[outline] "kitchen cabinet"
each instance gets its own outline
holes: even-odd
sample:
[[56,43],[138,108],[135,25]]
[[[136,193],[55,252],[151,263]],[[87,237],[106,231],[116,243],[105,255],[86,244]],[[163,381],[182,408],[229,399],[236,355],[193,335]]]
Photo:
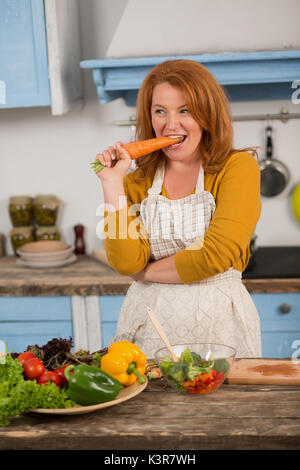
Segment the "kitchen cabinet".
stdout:
[[101,297],[91,296],[63,296],[35,297],[27,296],[25,297],[0,297],[0,352],[5,350],[7,342],[9,352],[15,351],[20,352],[25,350],[27,346],[36,344],[40,345],[44,344],[54,337],[73,338],[74,342],[74,349],[84,349],[92,351],[108,346],[110,340],[115,334],[118,317],[124,296],[105,296]]
[[[43,344],[54,337],[73,337],[74,349],[86,349],[93,351],[107,346],[115,334],[120,310],[126,293],[133,280],[128,277],[119,275],[109,267],[90,256],[78,256],[76,263],[56,269],[44,270],[33,269],[17,266],[15,257],[2,257],[0,265],[0,349],[5,348],[6,340],[10,350],[21,351],[29,344]],[[290,357],[294,354],[300,356],[300,277],[281,279],[267,278],[243,279],[244,284],[250,293],[257,308],[261,321],[263,357]],[[256,266],[260,267],[260,257],[258,257]],[[282,263],[283,256],[276,257]]]
[[25,350],[27,346],[36,344],[41,345],[55,337],[69,338],[73,336],[71,304],[70,297],[63,296],[59,297],[0,297],[0,351],[4,349],[7,343],[9,352],[21,352]]
[[82,92],[81,88],[79,28],[78,23],[78,7],[77,0],[2,0],[0,4],[0,108],[11,108],[49,106],[53,115],[62,115],[81,102]]
[[7,340],[9,351],[13,350],[18,351],[23,350],[27,345],[32,343],[43,344],[54,337],[73,337],[74,349],[86,349],[94,351],[107,345],[112,336],[111,332],[115,327],[123,297],[130,284],[130,280],[125,277],[120,277],[111,269],[91,257],[82,255],[78,257],[76,263],[55,269],[45,270],[23,268],[16,264],[16,258],[12,256],[2,257],[0,264],[0,347],[3,351]]
[[263,357],[291,358],[295,354],[300,358],[300,293],[264,293],[262,294],[252,294],[252,298],[259,313],[261,324]]
[[[44,344],[54,337],[74,338],[75,349],[83,349],[96,350],[108,346],[110,340],[115,336],[119,314],[125,296],[121,295],[113,296],[97,296],[21,297],[0,297],[0,349],[4,349],[7,341],[10,351],[22,351],[30,344]],[[263,357],[287,358],[292,356],[300,357],[300,293],[265,293],[251,295],[259,314],[261,323]]]

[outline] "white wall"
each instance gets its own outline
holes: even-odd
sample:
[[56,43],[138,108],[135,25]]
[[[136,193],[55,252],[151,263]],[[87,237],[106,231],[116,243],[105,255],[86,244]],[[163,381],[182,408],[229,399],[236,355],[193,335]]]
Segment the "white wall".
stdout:
[[[96,215],[96,208],[104,200],[100,182],[90,169],[89,162],[93,160],[97,152],[118,140],[131,140],[130,128],[117,127],[112,123],[116,120],[128,119],[135,110],[126,106],[121,98],[106,105],[99,105],[91,71],[85,69],[83,73],[85,102],[83,107],[63,116],[52,116],[49,108],[0,110],[0,136],[1,148],[0,171],[0,232],[7,235],[11,227],[7,208],[10,195],[49,193],[56,194],[63,202],[59,216],[58,225],[64,239],[70,243],[74,241],[73,226],[81,222],[85,227],[85,239],[88,252],[103,243],[96,236],[96,226],[99,219]],[[239,50],[300,48],[299,31],[295,29],[300,5],[299,0],[252,1],[250,11],[248,1],[228,0],[224,1],[210,0],[209,5],[203,0],[185,0],[185,2],[164,0],[80,0],[82,60],[112,56],[116,57],[197,53],[227,50],[235,44]],[[291,213],[289,193],[294,184],[300,180],[300,120],[292,120],[285,124],[278,121],[271,122],[274,128],[274,156],[283,160],[288,166],[292,175],[292,180],[286,194],[269,200],[264,199],[261,219],[257,227],[258,245],[299,245],[300,227]],[[265,145],[264,121],[234,123],[236,146]],[[283,105],[291,112],[300,112],[300,106],[287,101],[236,103],[232,106],[233,114],[253,114],[278,113]],[[245,12],[251,13],[251,22],[246,26]],[[197,14],[201,21],[199,28],[193,28]],[[9,239],[6,245],[8,254],[13,254]],[[158,20],[158,11],[164,12],[164,21]],[[234,25],[235,41],[231,41],[229,32],[233,31]],[[264,157],[263,147],[259,156]],[[193,35],[186,34],[193,29]],[[169,10],[168,21],[166,14]]]

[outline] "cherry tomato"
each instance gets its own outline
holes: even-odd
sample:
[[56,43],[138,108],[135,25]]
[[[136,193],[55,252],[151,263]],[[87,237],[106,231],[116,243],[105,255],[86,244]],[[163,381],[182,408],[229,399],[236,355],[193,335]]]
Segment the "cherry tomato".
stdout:
[[58,386],[59,387],[61,387],[62,383],[62,379],[60,375],[57,372],[53,371],[49,371],[45,370],[38,378],[37,380],[39,384],[43,384],[51,382]]
[[68,383],[68,381],[65,376],[64,373],[65,368],[69,365],[71,364],[66,364],[66,365],[62,367],[55,370],[54,372],[55,372],[61,377],[62,383],[63,385],[67,385]]
[[23,366],[24,372],[25,377],[30,380],[36,379],[45,371],[45,367],[41,360],[35,357],[34,357],[32,358],[31,358],[26,361],[25,362]]
[[31,352],[27,351],[22,353],[16,358],[22,363],[23,366],[25,362],[26,361],[31,358],[33,358],[36,356]]

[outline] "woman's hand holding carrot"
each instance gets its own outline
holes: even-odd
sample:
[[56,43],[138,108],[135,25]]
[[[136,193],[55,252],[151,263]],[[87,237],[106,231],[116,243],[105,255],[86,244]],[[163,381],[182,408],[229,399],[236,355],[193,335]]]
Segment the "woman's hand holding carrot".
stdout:
[[123,184],[124,178],[131,165],[132,160],[153,152],[159,149],[175,144],[183,139],[180,137],[172,137],[164,136],[137,142],[133,142],[124,145],[120,142],[116,142],[116,149],[111,146],[102,153],[97,154],[96,161],[91,163],[94,170],[101,181],[104,193],[105,203],[110,205],[119,210],[125,207],[125,199],[119,196],[125,196]]
[[[130,167],[132,160],[127,150],[126,150],[121,142],[116,142],[116,149],[111,146],[100,154],[97,154],[96,160],[100,161],[100,162],[104,167],[97,175],[102,182],[115,180],[121,180],[123,183],[123,179],[127,172]],[[117,157],[116,150],[118,153],[118,161]]]
[[[120,142],[116,144],[117,149],[118,151],[118,146],[122,145],[122,149],[126,150],[131,159],[135,159],[140,157],[151,153],[164,147],[172,145],[181,141],[183,137],[172,137],[174,138],[164,136],[160,137],[154,138],[142,141],[132,142],[124,145]],[[116,159],[116,155],[114,147],[110,147],[102,153],[97,155],[97,160],[91,163],[91,165],[96,174],[98,174],[102,171],[105,166],[111,167],[111,161]],[[123,153],[123,158],[127,157],[127,153]]]
[[[110,147],[102,152],[103,153],[97,155],[97,159],[104,167],[97,175],[101,181],[104,195],[104,203],[108,206],[108,210],[120,210],[126,207],[126,197],[123,184],[124,178],[131,164],[132,160],[129,154],[121,142],[117,142],[115,150],[114,147]],[[116,149],[118,154],[118,161],[116,155]]]

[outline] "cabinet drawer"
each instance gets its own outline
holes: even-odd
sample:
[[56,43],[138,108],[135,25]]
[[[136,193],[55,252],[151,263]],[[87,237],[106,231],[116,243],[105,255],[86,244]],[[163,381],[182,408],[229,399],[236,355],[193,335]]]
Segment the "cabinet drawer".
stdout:
[[[262,338],[262,347],[263,357],[269,357],[286,358],[291,357],[295,350],[295,342],[300,339],[300,293],[268,293],[266,294],[252,294],[252,298],[256,306],[260,318]],[[290,309],[288,313],[283,313],[279,308],[284,305],[288,305]]]
[[[266,320],[274,320],[280,322],[284,322],[287,320],[291,321],[300,322],[300,293],[273,293],[271,294],[252,294],[252,297],[257,309],[260,316],[261,321],[263,322]],[[281,313],[280,307],[285,304],[287,304],[291,307],[289,313]],[[297,324],[300,326],[300,323]]]
[[56,297],[51,296],[47,297],[29,297],[0,297],[0,322],[5,321],[11,322],[26,321],[45,321],[50,319],[53,321],[61,321],[65,320],[70,321],[72,317],[70,297],[66,296]]
[[56,337],[68,338],[73,336],[71,303],[69,297],[2,297],[0,300],[0,350],[4,350],[7,342],[8,346],[8,352],[21,352],[25,350],[27,346],[36,344],[41,345]]

